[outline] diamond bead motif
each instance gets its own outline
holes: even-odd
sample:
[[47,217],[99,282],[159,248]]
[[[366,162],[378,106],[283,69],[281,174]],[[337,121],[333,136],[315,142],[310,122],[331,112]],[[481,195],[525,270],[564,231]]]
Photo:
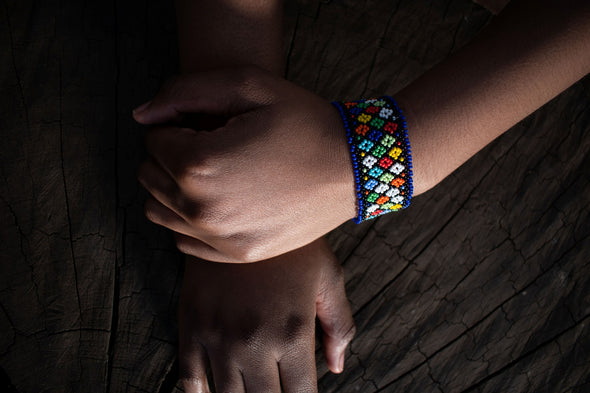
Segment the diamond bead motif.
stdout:
[[397,103],[389,96],[364,100],[332,103],[340,112],[346,130],[354,168],[358,203],[358,214],[354,221],[358,223],[386,213],[403,209],[409,205],[413,190],[412,181],[412,169],[411,152],[405,119]]

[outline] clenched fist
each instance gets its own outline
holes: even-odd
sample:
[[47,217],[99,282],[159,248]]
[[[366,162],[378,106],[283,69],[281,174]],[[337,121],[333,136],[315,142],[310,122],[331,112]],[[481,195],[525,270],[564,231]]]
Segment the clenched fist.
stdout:
[[[338,112],[329,102],[289,82],[256,68],[241,68],[201,73],[179,77],[162,89],[154,99],[136,110],[134,116],[139,123],[152,126],[146,137],[146,145],[150,158],[140,167],[139,180],[152,196],[146,203],[146,213],[149,219],[177,233],[177,245],[182,252],[208,260],[222,262],[252,262],[270,258],[306,245],[356,215],[355,183],[345,131]],[[228,120],[212,131],[190,128],[185,125],[196,115],[216,116]]]

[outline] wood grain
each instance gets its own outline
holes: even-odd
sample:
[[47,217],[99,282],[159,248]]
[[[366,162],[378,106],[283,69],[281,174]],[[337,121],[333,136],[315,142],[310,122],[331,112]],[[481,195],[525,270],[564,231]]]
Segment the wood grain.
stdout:
[[[177,382],[175,309],[180,282],[181,260],[168,233],[149,223],[143,215],[144,194],[134,177],[143,155],[142,140],[144,129],[131,120],[130,110],[150,97],[177,68],[174,14],[170,1],[65,2],[0,0],[1,171],[0,384],[8,392],[182,392]],[[358,332],[349,352],[344,374],[330,375],[318,348],[320,392],[586,392],[590,387],[590,143],[590,80],[585,78],[499,138],[434,189],[416,198],[407,211],[357,226],[348,222],[328,237],[343,265]],[[470,40],[494,17],[489,11],[469,1],[321,1],[303,0],[286,5],[285,54],[289,79],[329,99],[394,93]]]

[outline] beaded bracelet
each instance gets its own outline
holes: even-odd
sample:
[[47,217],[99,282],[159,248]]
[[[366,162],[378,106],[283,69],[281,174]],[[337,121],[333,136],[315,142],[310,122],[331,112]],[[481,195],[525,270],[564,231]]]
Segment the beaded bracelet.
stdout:
[[407,131],[406,121],[397,103],[389,95],[378,98],[347,102],[335,102],[331,103],[339,110],[347,133],[353,164],[358,202],[358,215],[353,221],[358,224],[363,221],[374,218],[383,214],[402,209],[408,206],[413,192],[411,151]]

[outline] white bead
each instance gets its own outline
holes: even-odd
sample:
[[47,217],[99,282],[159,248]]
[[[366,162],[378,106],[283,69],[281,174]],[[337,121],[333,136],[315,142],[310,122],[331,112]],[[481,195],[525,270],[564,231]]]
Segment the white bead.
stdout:
[[400,192],[398,188],[394,188],[394,187],[390,189],[385,195],[391,198],[392,198],[400,194]]
[[372,168],[372,167],[377,161],[377,159],[375,157],[371,156],[367,156],[363,161],[363,165],[368,168]]
[[388,108],[382,108],[379,115],[381,117],[387,119],[393,114],[393,110]]
[[402,172],[405,168],[405,166],[399,163],[396,163],[390,167],[389,171],[395,174],[398,174]]
[[388,190],[390,186],[384,183],[381,183],[373,190],[377,193],[381,194]]
[[367,208],[367,212],[371,213],[378,209],[379,207],[379,205],[378,204],[374,204],[372,205]]
[[400,195],[401,196],[397,196],[391,199],[391,202],[398,204],[402,202],[404,198]]

